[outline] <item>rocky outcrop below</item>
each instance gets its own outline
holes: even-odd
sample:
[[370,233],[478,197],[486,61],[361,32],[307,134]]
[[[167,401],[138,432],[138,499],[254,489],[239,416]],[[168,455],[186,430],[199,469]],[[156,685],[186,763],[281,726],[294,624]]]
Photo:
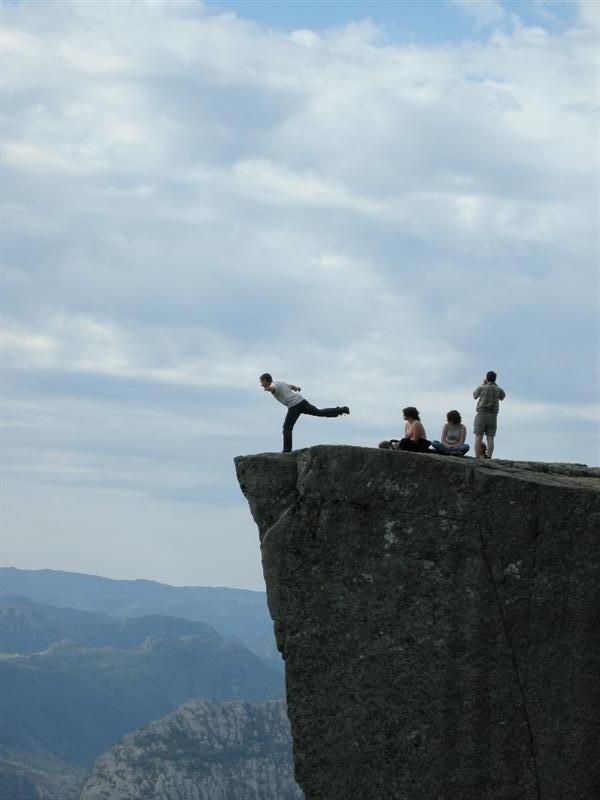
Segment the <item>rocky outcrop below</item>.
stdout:
[[320,446],[293,453],[237,457],[237,476],[258,525],[268,598],[279,647],[286,662],[287,700],[294,741],[296,778],[309,800],[591,800],[600,797],[600,626],[600,471],[576,465],[486,461],[343,446]]
[[94,769],[82,788],[81,800],[300,800],[304,796],[294,781],[291,735],[283,701],[269,701],[257,706],[236,700],[217,704],[200,699],[186,703],[167,716],[126,737],[123,741],[97,760]]

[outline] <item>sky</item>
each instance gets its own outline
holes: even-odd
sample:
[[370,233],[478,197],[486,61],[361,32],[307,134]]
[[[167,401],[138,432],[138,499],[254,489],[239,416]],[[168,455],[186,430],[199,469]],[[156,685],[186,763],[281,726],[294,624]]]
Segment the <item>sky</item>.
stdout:
[[491,368],[508,395],[501,408],[495,455],[500,458],[599,464],[599,3],[586,2],[438,0],[426,2],[119,0],[0,0],[0,454],[0,566],[70,570],[119,578],[145,578],[176,584],[263,588],[256,528],[234,477],[234,455],[280,450],[284,408],[257,385],[262,371],[300,387],[315,406],[348,405],[352,414],[338,419],[300,418],[294,433],[295,448],[325,443],[371,446],[402,431],[402,406],[417,405],[430,439],[438,437],[448,409],[458,408],[471,432],[475,387]]

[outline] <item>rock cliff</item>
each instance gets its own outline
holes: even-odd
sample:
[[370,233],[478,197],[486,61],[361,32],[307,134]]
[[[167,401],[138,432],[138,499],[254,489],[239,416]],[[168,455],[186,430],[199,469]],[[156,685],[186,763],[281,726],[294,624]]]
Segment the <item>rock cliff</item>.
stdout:
[[195,700],[184,704],[174,712],[130,735],[99,759],[82,789],[81,800],[300,800],[303,796],[294,780],[289,726],[283,701],[270,701],[257,706],[235,700],[217,704],[202,700]]
[[258,525],[268,599],[279,647],[286,662],[287,700],[294,741],[296,779],[310,800],[596,800],[600,797],[600,547],[600,471],[581,466],[474,460],[343,446],[320,446],[293,453],[237,457],[237,476]]

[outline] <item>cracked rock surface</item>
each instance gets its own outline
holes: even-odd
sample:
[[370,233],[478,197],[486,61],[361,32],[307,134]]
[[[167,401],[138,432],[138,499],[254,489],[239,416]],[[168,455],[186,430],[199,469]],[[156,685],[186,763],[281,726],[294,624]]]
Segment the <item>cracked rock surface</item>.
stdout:
[[286,663],[287,699],[294,741],[296,779],[310,800],[598,800],[600,794],[600,471],[578,465],[476,460],[341,446],[319,446],[293,453],[241,456],[236,459],[237,476],[258,526],[268,598],[278,643]]

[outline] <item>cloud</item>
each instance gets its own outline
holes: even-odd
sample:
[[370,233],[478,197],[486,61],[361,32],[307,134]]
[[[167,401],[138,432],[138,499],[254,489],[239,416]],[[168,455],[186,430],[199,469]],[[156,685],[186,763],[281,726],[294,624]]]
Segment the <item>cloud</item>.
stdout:
[[472,17],[477,27],[481,28],[497,24],[505,20],[507,16],[506,11],[502,5],[494,0],[450,0],[450,5],[458,8],[471,17]]
[[415,403],[434,432],[450,406],[469,414],[472,389],[484,371],[495,367],[509,395],[497,454],[593,462],[596,345],[597,39],[587,7],[577,23],[558,32],[510,20],[495,2],[468,6],[491,31],[488,38],[432,45],[395,43],[369,21],[325,30],[275,31],[229,14],[210,14],[199,2],[99,4],[73,1],[56,5],[30,2],[0,4],[5,69],[0,72],[4,108],[0,154],[3,252],[0,268],[0,365],[6,390],[7,472],[12,482],[114,491],[159,498],[169,507],[196,495],[208,507],[212,498],[241,508],[231,469],[232,454],[279,447],[281,409],[257,389],[257,376],[265,369],[303,386],[311,403],[351,405],[353,414],[341,424],[303,419],[296,439],[300,446],[323,440],[370,444],[398,430],[400,407]]
[[596,0],[580,0],[578,8],[579,12],[579,21],[586,27],[597,30],[600,28],[600,7]]
[[375,201],[354,196],[343,186],[331,181],[322,180],[318,175],[298,173],[267,161],[259,160],[246,160],[236,163],[233,167],[235,174],[239,179],[241,190],[254,196],[258,196],[266,202],[275,204],[284,203],[307,205],[353,210],[370,213],[381,213],[385,209]]

